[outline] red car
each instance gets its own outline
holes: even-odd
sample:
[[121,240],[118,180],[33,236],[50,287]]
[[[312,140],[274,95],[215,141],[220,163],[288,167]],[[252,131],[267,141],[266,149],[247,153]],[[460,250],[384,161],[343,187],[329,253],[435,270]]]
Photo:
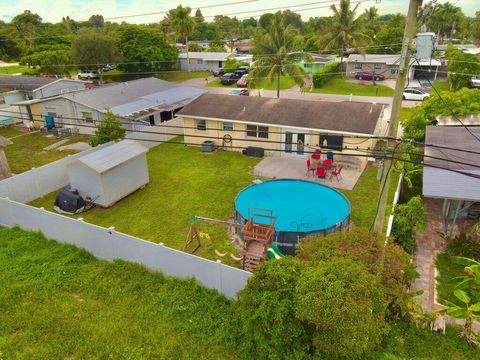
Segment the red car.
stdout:
[[236,83],[237,87],[240,88],[246,88],[248,85],[248,75],[244,74]]
[[373,77],[376,81],[380,81],[385,80],[385,79],[384,75],[380,74],[375,74],[372,72],[356,72],[354,75],[355,79],[362,80],[373,80]]

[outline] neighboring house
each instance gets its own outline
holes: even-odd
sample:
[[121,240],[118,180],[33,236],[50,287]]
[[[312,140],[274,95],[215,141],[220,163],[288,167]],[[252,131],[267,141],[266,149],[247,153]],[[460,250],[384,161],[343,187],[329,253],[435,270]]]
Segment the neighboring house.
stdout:
[[335,55],[327,55],[315,54],[311,53],[312,61],[311,63],[306,63],[308,62],[303,61],[299,64],[305,71],[308,74],[313,74],[317,73],[324,67],[328,64],[336,61],[337,56]]
[[24,100],[40,99],[54,96],[74,91],[85,89],[87,82],[83,81],[68,79],[59,79],[51,77],[41,77],[18,75],[0,75],[0,104],[9,105]]
[[[166,81],[151,77],[127,82],[107,85],[93,89],[62,95],[47,99],[25,101],[17,104],[25,115],[31,114],[37,128],[45,127],[45,116],[51,116],[58,123],[66,124],[76,128],[79,132],[88,134],[93,133],[97,124],[103,119],[106,109],[109,109],[120,118],[128,131],[142,130],[151,131],[166,131],[161,128],[152,129],[152,125],[167,124],[177,124],[176,112],[207,90],[199,88],[172,84]],[[137,137],[145,138],[148,134],[136,133]],[[178,128],[173,131],[178,133]],[[153,133],[152,139],[156,138]]]
[[[384,127],[386,114],[383,112],[386,105],[354,102],[337,102],[307,101],[303,100],[204,94],[182,109],[178,114],[184,118],[184,139],[185,143],[201,145],[206,140],[212,140],[217,147],[222,147],[227,150],[240,151],[249,146],[267,148],[267,154],[274,156],[285,156],[307,158],[310,147],[321,147],[334,150],[338,153],[356,153],[356,151],[344,150],[344,144],[356,144],[360,142],[354,135],[368,136],[379,135],[385,132]],[[361,139],[362,146],[375,146],[375,140]],[[366,164],[366,157],[349,158]]]
[[[427,126],[425,143],[431,146],[425,146],[425,151],[423,175],[423,196],[433,198],[443,199],[442,216],[444,231],[447,236],[452,234],[458,218],[466,216],[470,207],[476,202],[480,202],[480,180],[474,176],[480,177],[480,155],[453,150],[451,148],[464,150],[480,154],[480,142],[471,133],[480,138],[480,128],[476,126],[469,126],[468,129],[462,126]],[[465,175],[459,172],[472,174],[472,176]]]
[[[199,71],[212,70],[223,67],[225,62],[227,59],[235,57],[234,53],[224,52],[189,52],[189,56],[190,70],[195,71]],[[187,54],[182,52],[179,56],[179,66],[181,70],[187,70]]]
[[[377,74],[381,74],[387,79],[396,79],[399,69],[400,55],[372,54],[360,55],[362,54],[351,54],[346,60],[346,72],[349,77],[353,78],[355,73],[360,71],[369,72],[373,72]],[[441,62],[435,59],[425,59],[419,60],[411,59],[408,74],[409,79],[426,78],[437,80],[438,72],[442,66]]]
[[251,51],[253,47],[251,39],[242,39],[244,40],[239,40],[235,41],[235,45],[234,43],[236,53],[241,54],[249,54]]

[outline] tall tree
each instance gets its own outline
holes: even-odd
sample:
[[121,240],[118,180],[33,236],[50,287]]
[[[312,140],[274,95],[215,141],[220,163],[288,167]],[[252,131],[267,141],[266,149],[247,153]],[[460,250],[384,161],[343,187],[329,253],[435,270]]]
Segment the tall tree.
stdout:
[[249,74],[250,84],[254,85],[257,79],[266,78],[272,83],[276,78],[277,84],[277,98],[280,98],[280,80],[282,76],[286,76],[290,78],[299,86],[304,86],[306,74],[301,66],[299,65],[302,60],[306,62],[312,62],[310,54],[299,51],[302,40],[298,33],[298,30],[292,25],[285,26],[284,19],[282,16],[274,15],[271,20],[268,30],[261,29],[253,41],[253,53],[255,57],[255,61]]
[[189,46],[188,42],[190,36],[193,32],[195,27],[195,19],[190,15],[191,11],[191,7],[183,7],[181,4],[174,9],[172,9],[168,12],[167,16],[170,20],[172,26],[175,30],[185,42],[186,47],[187,61],[187,71],[190,72]]
[[96,14],[91,16],[88,21],[93,27],[101,28],[104,27],[104,17],[101,15]]
[[102,65],[118,62],[121,58],[121,54],[119,48],[117,39],[97,29],[90,29],[86,28],[78,31],[77,35],[72,42],[72,56],[74,61],[82,67],[93,70],[98,70],[100,73],[100,81],[103,81],[102,72]]
[[331,5],[330,9],[334,12],[333,20],[329,28],[324,30],[324,35],[319,38],[319,47],[324,50],[333,50],[338,49],[342,62],[347,51],[351,48],[356,48],[360,53],[364,54],[365,50],[363,46],[367,45],[370,39],[364,33],[362,27],[362,21],[355,17],[359,2],[352,10],[350,0],[341,0],[338,9],[336,5]]
[[195,13],[195,20],[197,24],[199,24],[205,22],[205,19],[201,11],[201,9],[197,9]]
[[42,18],[37,14],[33,13],[29,10],[25,10],[23,13],[18,15],[13,18],[11,22],[15,27],[19,35],[24,41],[27,44],[31,47],[33,46],[34,39],[36,32],[36,27],[42,23]]

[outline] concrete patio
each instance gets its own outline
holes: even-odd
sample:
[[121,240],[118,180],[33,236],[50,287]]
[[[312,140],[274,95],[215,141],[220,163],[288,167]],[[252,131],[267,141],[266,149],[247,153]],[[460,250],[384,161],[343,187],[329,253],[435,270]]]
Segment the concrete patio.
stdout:
[[329,175],[327,175],[326,179],[320,179],[311,173],[307,174],[306,170],[306,158],[276,157],[265,157],[253,170],[253,175],[271,178],[280,178],[301,179],[319,182],[335,188],[347,190],[352,190],[363,172],[363,169],[344,167],[341,172],[342,178],[339,182],[335,177],[331,179]]

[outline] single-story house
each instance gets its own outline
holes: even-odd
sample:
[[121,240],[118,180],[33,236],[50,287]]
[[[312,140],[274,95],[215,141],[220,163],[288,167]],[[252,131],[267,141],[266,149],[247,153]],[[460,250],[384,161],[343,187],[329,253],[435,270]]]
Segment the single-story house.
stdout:
[[[188,56],[190,65],[190,70],[195,71],[211,71],[217,68],[223,67],[225,62],[227,59],[235,57],[235,54],[227,52],[189,52]],[[187,54],[182,52],[179,56],[179,66],[181,70],[187,70]]]
[[[367,54],[363,55],[359,54],[351,54],[346,60],[346,72],[349,77],[353,78],[355,73],[361,71],[373,72],[377,74],[381,74],[387,79],[395,79],[398,73],[400,58],[399,54],[392,55],[384,54]],[[435,59],[423,59],[419,60],[411,59],[408,74],[409,79],[426,78],[436,80],[442,67],[442,63]],[[440,75],[444,74],[442,71]]]
[[[472,133],[480,139],[480,128],[476,126],[468,126],[468,130],[462,126],[427,126],[426,129],[425,150],[423,178],[423,196],[433,198],[443,199],[442,217],[445,235],[452,235],[456,222],[459,217],[465,216],[471,206],[476,202],[480,202],[480,154],[480,141],[472,135]],[[471,151],[468,153],[452,149]]]
[[[344,148],[346,144],[352,145],[362,143],[363,147],[376,145],[374,139],[365,140],[356,138],[357,135],[369,137],[385,132],[386,122],[385,105],[359,102],[337,102],[309,101],[292,99],[204,94],[183,108],[178,114],[184,121],[184,141],[189,144],[201,144],[207,140],[213,141],[216,146],[227,150],[240,151],[251,146],[264,148],[267,155],[306,158],[309,150],[318,147],[335,150],[336,154],[345,153],[358,153],[358,151]],[[358,161],[364,164],[368,161],[365,157],[357,157]]]
[[336,61],[337,57],[336,55],[331,55],[325,54],[327,55],[317,54],[311,53],[312,61],[311,63],[306,63],[308,62],[303,61],[299,64],[305,71],[305,72],[309,74],[313,74],[317,73],[324,67],[328,64]]
[[60,79],[53,77],[42,77],[19,75],[0,75],[0,104],[9,105],[24,100],[40,99],[54,96],[66,93],[85,89],[87,82],[78,80],[66,79]]
[[74,127],[81,133],[91,134],[95,131],[95,127],[103,118],[106,110],[109,109],[120,118],[127,129],[133,131],[138,130],[165,132],[162,128],[155,128],[151,125],[167,124],[177,125],[176,113],[184,106],[200,95],[208,91],[201,88],[173,84],[169,82],[152,77],[121,83],[110,84],[92,89],[62,95],[47,99],[32,100],[17,103],[24,116],[30,116],[37,128],[45,127],[45,116],[51,116],[58,123]]

